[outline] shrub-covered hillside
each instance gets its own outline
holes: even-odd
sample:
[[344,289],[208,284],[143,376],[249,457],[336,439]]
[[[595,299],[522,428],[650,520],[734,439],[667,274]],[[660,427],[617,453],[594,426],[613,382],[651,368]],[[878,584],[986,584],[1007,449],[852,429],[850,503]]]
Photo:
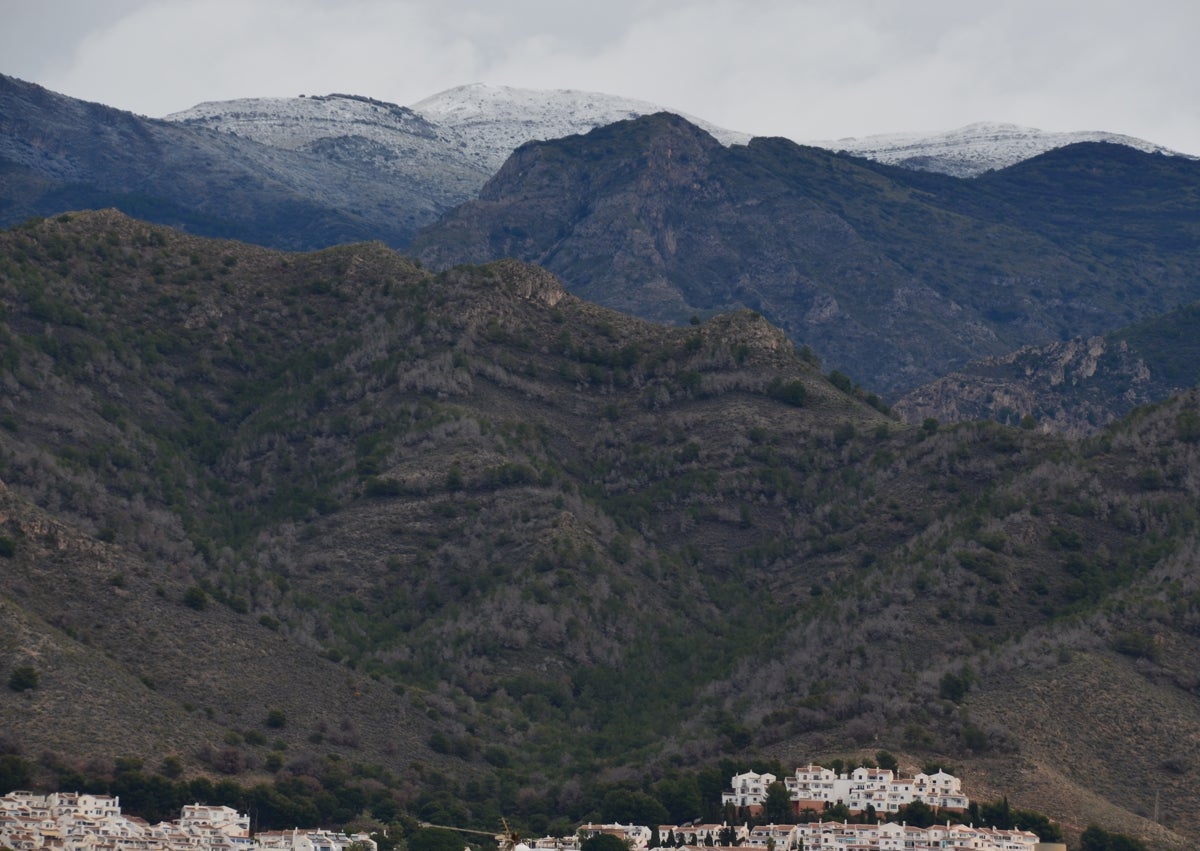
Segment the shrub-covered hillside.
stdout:
[[[759,316],[745,311],[668,329],[578,301],[544,270],[510,261],[433,273],[375,243],[297,255],[193,238],[102,211],[61,216],[0,233],[0,444],[3,658],[38,673],[37,687],[3,692],[0,714],[25,755],[54,759],[176,758],[182,774],[312,776],[330,754],[361,771],[393,771],[410,783],[407,802],[434,788],[463,820],[576,811],[579,783],[646,783],[720,758],[798,760],[884,746],[917,763],[951,759],[982,799],[1005,794],[1076,829],[1149,815],[1155,798],[1186,800],[1197,776],[1190,736],[1200,713],[1196,692],[1198,402],[1194,392],[1136,413],[1093,440],[1067,441],[993,423],[903,426],[838,372],[830,375]],[[1164,821],[1163,848],[1197,835],[1194,808],[1178,807]]]

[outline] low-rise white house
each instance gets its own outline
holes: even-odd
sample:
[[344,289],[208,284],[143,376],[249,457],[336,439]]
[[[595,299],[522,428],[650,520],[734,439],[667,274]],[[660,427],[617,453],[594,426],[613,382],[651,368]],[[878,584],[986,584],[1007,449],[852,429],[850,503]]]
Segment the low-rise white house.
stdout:
[[815,822],[800,826],[800,838],[806,851],[934,851],[1034,851],[1039,841],[1037,835],[1030,832],[1017,830],[1001,830],[963,825],[946,824],[922,828],[891,822],[874,825],[846,824],[839,822]]
[[659,842],[665,845],[670,837],[674,837],[676,846],[683,847],[690,845],[703,846],[707,848],[724,847],[725,841],[731,839],[735,846],[747,844],[750,837],[750,829],[748,825],[733,825],[723,822],[719,824],[713,823],[674,825],[658,825]]
[[799,834],[796,825],[783,825],[767,824],[750,828],[749,835],[744,844],[757,848],[771,848],[777,851],[785,851],[799,847]]

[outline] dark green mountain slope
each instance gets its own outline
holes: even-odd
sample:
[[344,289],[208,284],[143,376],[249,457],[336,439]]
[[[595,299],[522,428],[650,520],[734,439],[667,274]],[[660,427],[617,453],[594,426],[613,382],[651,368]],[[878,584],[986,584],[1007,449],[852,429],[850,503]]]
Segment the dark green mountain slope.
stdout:
[[895,169],[774,138],[726,149],[682,119],[660,114],[599,129],[587,135],[523,146],[485,188],[478,201],[466,204],[419,236],[413,251],[434,265],[512,256],[542,264],[563,277],[571,291],[612,307],[668,322],[745,305],[756,309],[834,366],[871,387],[896,395],[971,359],[1010,351],[1020,346],[1108,330],[1195,300],[1200,229],[1200,164],[1102,144],[1075,145],[973,181]]
[[[377,244],[300,255],[190,237],[105,212],[65,216],[0,233],[0,464],[4,659],[44,672],[37,689],[0,694],[2,725],[32,757],[51,750],[78,760],[134,754],[156,765],[170,747],[188,772],[282,768],[281,777],[310,777],[329,753],[346,766],[377,765],[406,779],[401,802],[419,816],[544,824],[550,815],[586,819],[596,791],[727,757],[803,760],[886,746],[914,763],[952,761],[980,797],[998,792],[1080,829],[1092,820],[1151,836],[1152,792],[1113,784],[1114,773],[1183,800],[1199,778],[1188,731],[1200,723],[1196,681],[1198,401],[1195,392],[1136,414],[1098,439],[1078,444],[992,424],[904,427],[829,382],[763,319],[745,311],[671,329],[578,301],[545,271],[512,261],[433,274]],[[1194,807],[1171,812],[1159,847],[1188,847],[1199,833]],[[1104,702],[1054,686],[1111,682]],[[114,734],[97,738],[77,707],[86,705]],[[1113,706],[1154,723],[1113,723]],[[282,729],[264,724],[272,707],[287,716]],[[1062,729],[1089,731],[1064,746]]]

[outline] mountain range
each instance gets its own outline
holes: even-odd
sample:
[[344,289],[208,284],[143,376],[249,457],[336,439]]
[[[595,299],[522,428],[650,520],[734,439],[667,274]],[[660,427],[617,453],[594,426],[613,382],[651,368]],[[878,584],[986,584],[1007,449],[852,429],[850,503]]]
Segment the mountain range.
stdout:
[[[365,137],[400,157],[421,157],[411,148],[413,137],[438,139],[440,156],[474,164],[486,178],[495,173],[514,150],[529,141],[545,141],[579,134],[616,122],[667,111],[680,115],[727,146],[748,144],[753,135],[720,127],[697,117],[647,102],[601,93],[572,90],[534,90],[474,83],[440,92],[406,108],[352,95],[302,96],[295,98],[259,98],[204,103],[164,117],[168,120],[229,132],[271,145],[291,148],[345,138]],[[931,133],[898,133],[817,141],[795,140],[805,145],[853,154],[888,164],[966,178],[1009,166],[1057,148],[1083,142],[1110,142],[1146,152],[1182,156],[1158,144],[1126,135],[1102,131],[1049,132],[1011,124],[980,122],[950,131]],[[380,110],[422,119],[424,123],[380,121]]]
[[19,676],[0,695],[0,771],[57,786],[200,775],[274,785],[257,800],[341,800],[337,824],[369,814],[489,827],[503,815],[530,829],[601,816],[606,800],[649,795],[682,817],[712,816],[677,786],[705,765],[704,789],[728,769],[895,752],[906,767],[953,764],[974,796],[1045,811],[1075,836],[1091,821],[1141,835],[1163,849],[1195,847],[1200,591],[1195,573],[1200,425],[1195,369],[1200,203],[1196,160],[1104,141],[1075,142],[969,178],[937,173],[910,145],[905,167],[782,139],[743,139],[637,103],[588,94],[463,87],[407,108],[348,94],[204,105],[167,121],[141,118],[0,77],[0,270],[0,655]]
[[[260,98],[206,103],[166,116],[166,120],[223,131],[278,147],[319,149],[321,144],[344,139],[365,139],[385,150],[390,161],[416,159],[418,166],[435,171],[440,165],[435,161],[422,159],[422,151],[410,148],[416,139],[431,140],[438,158],[463,162],[478,170],[482,178],[462,196],[473,197],[486,179],[496,172],[516,147],[522,144],[582,133],[615,122],[661,111],[661,107],[646,102],[596,93],[567,90],[545,91],[476,84],[440,92],[407,108],[352,95],[302,96],[294,98]],[[696,117],[686,117],[726,144],[745,144],[750,135],[726,130]]]
[[602,127],[587,134],[519,148],[474,201],[463,204],[418,235],[410,249],[425,262],[437,266],[512,256],[543,265],[567,281],[572,291],[596,302],[658,321],[678,322],[744,306],[759,311],[798,343],[811,346],[827,365],[891,399],[972,360],[1006,353],[1025,345],[1102,333],[1200,299],[1195,270],[1200,255],[1200,162],[1103,143],[1079,143],[970,180],[900,169],[778,139],[753,139],[748,145],[727,147],[679,117],[662,114]]
[[[1127,145],[1071,145],[969,180],[894,168],[837,153],[677,122],[671,130],[697,157],[675,174],[705,187],[700,193],[665,176],[645,198],[630,176],[649,167],[636,146],[657,143],[639,128],[652,104],[572,91],[541,93],[487,86],[463,86],[406,108],[358,96],[332,95],[205,104],[161,122],[87,105],[5,77],[3,129],[5,220],[66,209],[113,205],[145,218],[194,231],[296,250],[373,237],[416,252],[433,264],[492,259],[509,254],[548,265],[572,291],[641,316],[671,322],[744,306],[759,310],[835,368],[891,401],[978,358],[1003,357],[1021,347],[1096,335],[1175,309],[1200,296],[1187,271],[1194,239],[1194,159],[1163,154],[1139,156]],[[929,141],[928,156],[982,156],[980,168],[1079,138],[982,125]],[[563,154],[542,166],[572,174],[575,185],[538,206],[540,172],[521,169],[551,147]],[[622,184],[591,185],[583,158],[599,157]],[[904,138],[870,148],[882,160],[889,150],[913,162],[921,143]],[[513,145],[566,133],[560,140],[527,142],[509,168],[491,175]],[[1092,218],[1071,232],[1061,225],[1078,209]],[[1116,299],[1104,293],[1128,280],[1137,294]],[[627,222],[616,213],[626,203],[646,209]],[[461,235],[467,217],[477,217],[475,236]],[[1100,418],[1109,421],[1129,407],[1116,406]],[[939,407],[945,416],[960,408],[949,402]]]

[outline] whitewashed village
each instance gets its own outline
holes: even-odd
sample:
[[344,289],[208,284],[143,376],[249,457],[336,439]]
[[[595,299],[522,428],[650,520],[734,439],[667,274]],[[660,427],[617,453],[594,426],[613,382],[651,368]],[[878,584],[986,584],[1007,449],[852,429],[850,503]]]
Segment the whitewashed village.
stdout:
[[[783,779],[792,813],[803,821],[793,824],[752,824],[762,813],[770,787],[779,779],[773,774],[748,772],[734,776],[721,804],[751,817],[746,823],[660,825],[584,824],[570,837],[546,837],[517,844],[514,851],[576,851],[591,837],[606,834],[619,838],[631,851],[645,851],[656,846],[695,849],[749,848],[776,851],[1037,851],[1065,846],[1040,843],[1036,833],[954,823],[950,817],[944,823],[921,828],[886,818],[917,801],[938,813],[959,816],[970,804],[958,778],[943,771],[903,778],[889,769],[860,767],[843,775],[811,763]],[[152,825],[135,816],[121,814],[119,798],[77,793],[36,794],[17,790],[0,798],[0,847],[23,851],[52,848],[58,851],[195,851],[199,849],[228,849],[232,851],[376,851],[377,845],[369,835],[305,828],[251,834],[249,817],[228,807],[196,804],[183,807],[179,820]],[[835,806],[853,816],[877,814],[878,823],[826,820],[821,814]]]

